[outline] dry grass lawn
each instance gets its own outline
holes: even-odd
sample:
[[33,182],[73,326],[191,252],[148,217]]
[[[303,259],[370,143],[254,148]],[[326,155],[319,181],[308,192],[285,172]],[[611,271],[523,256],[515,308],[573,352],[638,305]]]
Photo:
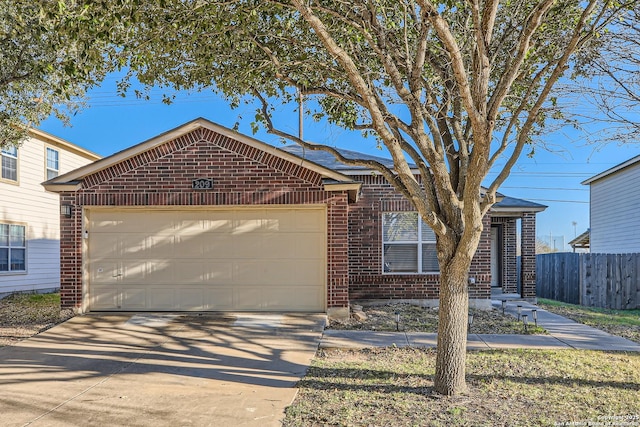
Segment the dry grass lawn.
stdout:
[[58,293],[48,294],[14,294],[0,300],[0,347],[13,344],[49,328],[73,316],[72,310],[60,310],[60,297]]
[[[568,350],[513,350],[469,352],[467,360],[468,393],[451,399],[432,392],[436,352],[432,349],[388,348],[356,351],[320,351],[300,385],[300,393],[286,412],[285,426],[556,426],[564,425],[603,426],[640,426],[640,354]],[[59,294],[38,295],[13,295],[0,301],[0,346],[13,344],[63,321],[72,316],[70,311],[59,311]],[[395,313],[401,313],[401,330],[436,332],[438,311],[404,304],[388,304],[384,306],[364,308],[369,318],[363,322],[350,321],[342,324],[333,323],[332,328],[355,329],[396,330]],[[638,314],[634,312],[617,313],[592,311],[579,307],[569,307],[547,302],[544,308],[640,342]],[[523,333],[522,324],[496,310],[489,312],[474,311],[473,333]]]
[[[438,310],[404,303],[387,303],[389,304],[362,307],[368,319],[360,321],[353,318],[345,321],[331,321],[330,329],[353,330],[396,331],[418,332],[437,333]],[[532,323],[525,331],[522,323],[509,314],[503,315],[500,310],[472,310],[468,311],[473,314],[473,319],[470,332],[480,334],[538,334],[545,333],[544,329],[533,327]],[[400,317],[400,322],[396,324],[396,312]]]
[[523,350],[469,352],[467,364],[468,394],[459,397],[449,398],[433,394],[432,389],[436,353],[430,349],[397,349],[389,348],[358,351],[332,351],[320,353],[300,386],[298,397],[287,410],[285,426],[503,426],[614,425],[640,426],[640,354],[566,350],[551,351]]
[[620,336],[636,342],[640,344],[640,309],[630,310],[616,310],[586,307],[558,302],[553,300],[539,299],[539,306],[549,311],[571,319],[577,322],[585,324],[605,331],[611,334]]

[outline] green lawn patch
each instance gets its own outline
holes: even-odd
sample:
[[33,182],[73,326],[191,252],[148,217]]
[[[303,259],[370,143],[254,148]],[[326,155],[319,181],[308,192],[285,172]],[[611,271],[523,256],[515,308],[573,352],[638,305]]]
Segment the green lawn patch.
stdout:
[[550,426],[572,423],[598,423],[615,416],[640,426],[640,354],[566,350],[549,351],[521,350],[469,352],[467,363],[468,394],[451,398],[434,394],[432,390],[435,365],[434,349],[389,348],[357,351],[328,351],[319,353],[300,386],[300,393],[286,412],[285,426]]
[[579,306],[546,299],[538,299],[538,305],[545,310],[558,314],[576,321],[634,341],[640,343],[640,310],[616,310]]

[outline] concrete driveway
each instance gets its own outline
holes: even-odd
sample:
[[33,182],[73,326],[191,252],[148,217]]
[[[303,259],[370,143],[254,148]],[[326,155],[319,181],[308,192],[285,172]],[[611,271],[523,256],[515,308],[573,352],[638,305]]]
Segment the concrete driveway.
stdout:
[[325,320],[324,314],[270,314],[243,315],[172,315],[168,314],[96,315],[79,316],[14,346],[0,348],[0,426],[275,426],[281,423],[284,408],[290,404],[296,395],[296,384],[303,376],[318,346]]

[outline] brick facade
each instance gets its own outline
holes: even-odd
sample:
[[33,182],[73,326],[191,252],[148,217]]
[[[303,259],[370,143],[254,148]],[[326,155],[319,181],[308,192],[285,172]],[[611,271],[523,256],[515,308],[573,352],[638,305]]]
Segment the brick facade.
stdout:
[[[348,306],[347,221],[348,197],[346,191],[329,192],[323,189],[321,174],[207,129],[199,129],[85,177],[80,191],[61,193],[61,203],[74,205],[72,218],[61,217],[61,298],[63,307],[78,308],[83,307],[83,267],[82,234],[83,208],[99,206],[141,206],[150,207],[171,206],[178,207],[201,206],[278,205],[327,205],[327,308]],[[192,180],[203,176],[213,179],[215,191],[192,190]]]
[[[384,274],[382,263],[382,216],[383,212],[415,211],[415,208],[379,175],[362,175],[353,178],[363,184],[359,202],[349,205],[349,291],[350,299],[437,299],[439,294],[439,274]],[[469,287],[469,296],[473,299],[490,299],[491,272],[490,267],[491,248],[490,243],[490,216],[488,215],[483,219],[484,229],[479,246],[471,266],[470,277],[474,277],[476,284]]]
[[[190,207],[294,205],[324,205],[327,213],[327,267],[326,292],[327,309],[348,307],[350,299],[405,299],[436,300],[439,293],[439,274],[384,274],[382,263],[382,216],[383,212],[414,211],[413,206],[392,188],[381,176],[369,174],[351,177],[362,184],[359,201],[350,203],[348,190],[325,191],[322,173],[315,169],[216,132],[206,127],[200,127],[145,149],[135,151],[132,155],[83,175],[78,190],[59,190],[61,203],[74,206],[71,218],[61,217],[61,298],[63,307],[86,309],[86,274],[83,270],[83,209],[94,207]],[[469,274],[476,282],[468,287],[470,299],[489,300],[491,296],[491,226],[501,227],[502,269],[501,281],[505,291],[516,291],[516,218],[487,214],[483,220],[484,229]],[[535,213],[525,213],[522,219],[522,297],[535,297]],[[213,178],[214,189],[207,191],[192,190],[192,180],[201,177]]]
[[[502,274],[500,282],[503,294],[520,294],[522,298],[531,300],[536,298],[535,282],[536,282],[535,235],[535,212],[522,212],[519,217],[492,217],[492,226],[499,228],[501,252],[501,270]],[[518,254],[517,220],[521,220],[520,231],[520,260],[521,266],[520,277],[518,277],[517,260]],[[520,287],[517,286],[520,281]]]

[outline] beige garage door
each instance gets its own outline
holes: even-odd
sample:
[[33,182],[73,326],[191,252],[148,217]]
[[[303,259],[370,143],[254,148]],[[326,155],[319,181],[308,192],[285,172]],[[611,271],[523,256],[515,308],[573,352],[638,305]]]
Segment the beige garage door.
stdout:
[[326,212],[324,208],[287,208],[261,209],[183,210],[91,209],[87,211],[85,243],[89,284],[89,309],[96,311],[218,311],[237,310],[260,311],[279,310],[302,311],[325,311],[326,244]]

